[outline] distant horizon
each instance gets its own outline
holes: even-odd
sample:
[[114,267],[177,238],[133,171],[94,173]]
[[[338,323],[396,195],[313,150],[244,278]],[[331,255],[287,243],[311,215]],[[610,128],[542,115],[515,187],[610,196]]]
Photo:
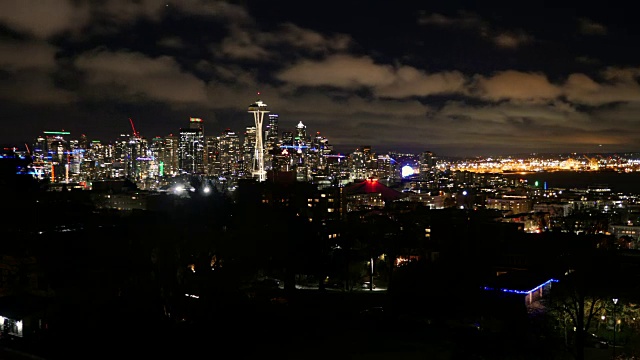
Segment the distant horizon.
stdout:
[[[347,155],[365,146],[370,146],[375,154],[383,154],[394,153],[399,155],[406,154],[417,156],[424,152],[430,151],[437,157],[453,159],[468,159],[491,158],[514,158],[537,157],[555,157],[577,155],[594,155],[607,156],[636,155],[640,159],[640,150],[634,150],[615,152],[578,152],[574,151],[568,152],[545,152],[511,153],[491,155],[450,155],[427,149],[420,151],[413,151],[387,150],[389,148],[381,147],[384,150],[378,150],[377,144],[363,144],[354,147],[347,151],[345,146],[337,146],[330,143],[334,148],[334,153]],[[6,149],[16,148],[20,151],[27,151],[25,145],[34,146],[37,135],[32,140],[13,143],[7,142],[4,143],[0,142],[0,149],[8,150]],[[104,144],[110,144],[114,143],[116,139],[107,140],[103,139],[87,137],[89,142],[98,141]],[[76,140],[80,137],[74,137],[73,132],[65,130],[44,130],[53,132],[57,131],[64,132],[70,132],[70,139]],[[141,136],[149,140],[157,136],[147,137],[143,135]],[[235,132],[242,137],[243,133]],[[122,135],[132,135],[127,132]],[[169,136],[170,134],[159,137]]]

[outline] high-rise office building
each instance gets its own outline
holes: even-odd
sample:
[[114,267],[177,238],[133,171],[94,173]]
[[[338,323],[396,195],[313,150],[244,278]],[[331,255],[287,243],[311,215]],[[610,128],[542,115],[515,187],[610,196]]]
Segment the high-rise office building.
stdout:
[[268,123],[266,127],[265,134],[266,139],[265,146],[265,170],[271,170],[274,168],[274,164],[276,155],[280,153],[278,132],[279,122],[279,115],[270,113],[268,115]]
[[210,135],[206,135],[205,138],[205,174],[208,176],[220,176],[220,145],[219,147],[220,140],[220,136]]
[[145,138],[135,135],[129,137],[128,146],[129,147],[128,158],[126,164],[126,177],[134,182],[141,180],[146,173],[146,161],[145,163],[146,156],[147,142]]
[[164,175],[164,165],[162,162],[162,153],[164,149],[164,138],[157,136],[152,138],[150,147],[148,151],[149,155],[149,177],[153,177],[156,178]]
[[420,154],[419,159],[419,177],[424,180],[429,179],[430,175],[435,166],[436,157],[434,153],[430,151],[425,151]]
[[126,177],[127,173],[128,163],[131,157],[129,144],[130,134],[120,134],[118,138],[115,140],[114,147],[113,160],[111,168],[111,178],[122,178]]
[[204,132],[202,124],[202,119],[191,117],[189,123],[189,128],[180,128],[180,135],[178,157],[180,173],[187,174],[204,174],[204,151],[205,145],[204,136]]
[[219,139],[219,155],[221,168],[220,171],[220,176],[227,178],[235,178],[240,174],[241,154],[241,149],[239,136],[234,132],[229,129],[226,129]]
[[278,141],[279,116],[280,115],[270,113],[268,115],[268,123],[265,130],[266,136],[266,141],[267,147],[277,145]]
[[308,142],[306,130],[306,126],[300,121],[296,126],[296,135],[294,139],[296,142],[300,143],[304,143],[306,144]]
[[50,178],[52,182],[61,182],[67,180],[68,166],[71,158],[69,140],[64,138],[71,133],[64,131],[44,131],[42,136],[39,136],[33,146],[32,155],[34,171],[40,175],[37,176]]
[[159,171],[163,174],[160,176],[176,176],[179,172],[179,155],[178,157],[179,149],[179,138],[171,133],[163,138],[163,147],[162,152],[160,157],[161,159],[159,163]]
[[254,170],[254,166],[256,149],[256,127],[252,126],[247,126],[245,130],[244,135],[242,150],[243,173],[251,177]]

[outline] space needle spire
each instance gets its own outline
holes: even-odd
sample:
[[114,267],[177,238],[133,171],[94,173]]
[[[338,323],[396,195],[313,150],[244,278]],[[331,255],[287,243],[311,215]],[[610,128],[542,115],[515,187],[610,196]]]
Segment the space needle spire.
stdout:
[[[265,113],[271,112],[267,109],[267,105],[259,99],[254,103],[248,106],[248,112],[253,114],[256,130],[256,137],[252,172],[252,176],[256,177],[259,182],[262,182],[266,180],[266,173],[264,169],[264,156],[263,137],[262,126]],[[260,95],[259,91],[257,95]]]

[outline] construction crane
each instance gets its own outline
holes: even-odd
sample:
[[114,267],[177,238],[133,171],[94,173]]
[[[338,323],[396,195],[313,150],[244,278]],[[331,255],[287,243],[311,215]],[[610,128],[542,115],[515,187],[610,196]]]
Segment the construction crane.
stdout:
[[139,132],[136,131],[133,121],[130,117],[129,119],[129,123],[130,122],[132,128],[133,134],[134,137],[138,138],[140,137]]
[[598,159],[588,157],[585,153],[584,158],[585,158],[589,161],[589,165],[592,170],[598,170],[599,166],[598,165]]

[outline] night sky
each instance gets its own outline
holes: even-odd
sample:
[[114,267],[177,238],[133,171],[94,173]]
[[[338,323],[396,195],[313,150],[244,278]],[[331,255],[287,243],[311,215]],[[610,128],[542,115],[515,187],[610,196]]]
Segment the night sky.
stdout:
[[390,1],[349,2],[343,1],[252,1],[230,2],[189,0],[180,1],[130,0],[0,0],[0,143],[19,145],[33,141],[42,131],[69,130],[74,138],[85,133],[90,140],[113,141],[120,133],[131,133],[129,117],[143,137],[165,136],[187,126],[190,117],[202,117],[206,135],[220,134],[226,127],[240,133],[254,122],[246,107],[260,97],[280,118],[280,131],[292,130],[301,120],[309,133],[321,132],[340,152],[349,152],[362,145],[371,145],[376,152],[396,151],[416,153],[427,150],[446,156],[491,156],[526,153],[571,152],[623,152],[640,150],[640,25],[635,10],[609,3],[558,8],[556,2],[515,2],[511,7],[491,6],[491,2],[476,2]]

